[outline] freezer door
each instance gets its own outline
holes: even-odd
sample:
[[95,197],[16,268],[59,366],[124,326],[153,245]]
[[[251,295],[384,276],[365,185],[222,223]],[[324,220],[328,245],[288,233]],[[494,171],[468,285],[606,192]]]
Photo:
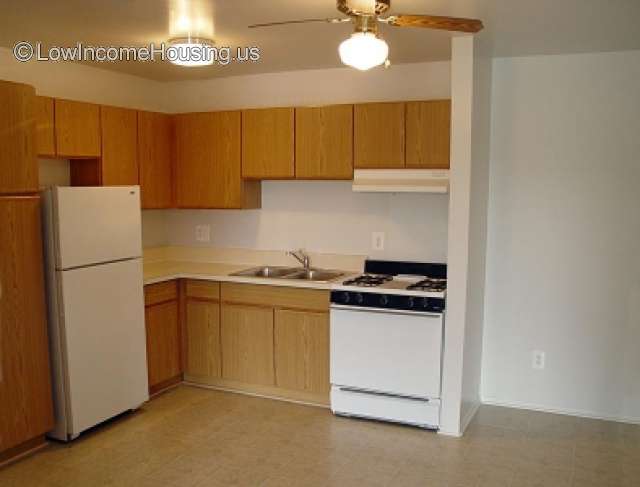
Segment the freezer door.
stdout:
[[430,315],[412,312],[369,310],[364,308],[340,309],[335,305],[330,312],[330,369],[331,383],[334,385],[411,397],[430,398],[439,398],[441,387],[441,358],[443,331],[443,316],[438,314]]
[[141,258],[113,263],[58,272],[62,302],[62,343],[65,355],[68,434],[73,437],[90,427],[127,410],[137,408],[148,399],[143,287]]
[[112,187],[56,187],[53,194],[56,259],[56,268],[60,270],[142,256],[141,235],[141,223],[140,190],[138,186],[116,186]]

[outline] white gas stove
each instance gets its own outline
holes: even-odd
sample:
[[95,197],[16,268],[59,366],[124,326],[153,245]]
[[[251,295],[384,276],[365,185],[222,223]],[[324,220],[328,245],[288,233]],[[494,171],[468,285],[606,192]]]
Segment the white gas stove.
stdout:
[[446,297],[446,265],[382,261],[367,261],[364,274],[333,287],[331,294],[331,407],[335,414],[399,422],[437,430],[439,425],[443,328]]

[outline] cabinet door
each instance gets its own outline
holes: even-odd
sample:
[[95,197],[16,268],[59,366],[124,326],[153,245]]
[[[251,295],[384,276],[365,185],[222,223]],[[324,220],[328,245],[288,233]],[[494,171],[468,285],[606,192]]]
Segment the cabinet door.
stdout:
[[101,181],[103,186],[126,185],[137,185],[139,181],[138,176],[137,151],[137,114],[135,110],[105,106],[100,106],[102,155],[101,166],[102,176]]
[[296,179],[343,179],[350,180],[353,176],[353,105],[337,105],[332,106],[309,108],[296,108]]
[[57,155],[73,158],[95,158],[100,157],[101,150],[100,135],[100,106],[93,104],[67,100],[55,99],[54,107],[55,129]]
[[147,336],[147,357],[150,393],[152,393],[159,389],[158,385],[161,389],[162,384],[180,375],[181,371],[180,350],[180,334],[178,316],[178,301],[170,301],[146,307],[145,312],[145,317]]
[[450,165],[450,136],[451,114],[451,100],[433,100],[431,101],[407,102],[406,107],[406,167],[436,169],[448,169]]
[[281,388],[317,393],[328,393],[330,387],[329,382],[329,318],[327,313],[320,313],[286,310],[275,310],[275,359],[276,385]]
[[141,201],[143,209],[164,208],[171,208],[173,204],[172,175],[173,147],[173,136],[172,117],[167,114],[138,111],[138,147],[139,181],[141,188]]
[[241,180],[241,113],[237,111],[183,114],[176,115],[176,187],[177,205],[181,208],[256,208],[260,206],[259,182],[247,183]]
[[193,376],[221,378],[220,318],[220,305],[215,302],[188,299],[186,307],[186,338],[187,344],[186,373]]
[[221,316],[222,371],[223,379],[234,380],[251,384],[270,385],[275,385],[274,370],[273,339],[273,309],[238,305],[231,305],[223,304]]
[[354,108],[354,168],[402,168],[405,164],[405,103],[379,103],[357,104]]
[[268,109],[244,110],[242,114],[242,177],[253,179],[280,179],[293,178],[295,174],[294,163],[294,108],[270,108]]
[[0,197],[0,282],[0,399],[0,452],[42,435],[53,427],[53,419],[43,273],[39,197]]
[[0,194],[38,192],[38,167],[36,157],[35,119],[35,92],[33,87],[23,84],[1,81],[0,83]]
[[56,155],[55,144],[54,117],[54,99],[49,97],[36,96],[36,130],[37,152],[38,156],[53,157]]

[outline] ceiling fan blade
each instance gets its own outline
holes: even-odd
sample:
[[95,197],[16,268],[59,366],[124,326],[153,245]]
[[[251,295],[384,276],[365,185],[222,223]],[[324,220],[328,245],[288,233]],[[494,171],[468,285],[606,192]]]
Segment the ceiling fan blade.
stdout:
[[458,18],[441,16],[421,15],[393,15],[381,20],[389,25],[403,27],[416,27],[427,28],[459,32],[476,33],[483,29],[482,21],[475,19]]
[[337,23],[348,22],[351,20],[348,18],[317,18],[315,19],[305,19],[293,20],[274,22],[254,24],[248,26],[248,28],[252,28],[267,27],[283,25],[294,24],[311,23],[316,22]]

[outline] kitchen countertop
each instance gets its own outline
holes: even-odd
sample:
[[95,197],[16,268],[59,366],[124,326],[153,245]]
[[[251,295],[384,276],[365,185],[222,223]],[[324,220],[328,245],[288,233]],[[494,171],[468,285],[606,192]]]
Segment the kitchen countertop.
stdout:
[[239,264],[177,261],[158,261],[154,262],[143,262],[143,277],[145,285],[181,278],[199,279],[223,282],[232,282],[290,287],[318,289],[330,290],[333,285],[341,283],[348,278],[358,274],[353,272],[346,272],[341,276],[326,282],[317,282],[294,279],[249,277],[245,276],[231,276],[230,274],[257,266],[250,264]]

